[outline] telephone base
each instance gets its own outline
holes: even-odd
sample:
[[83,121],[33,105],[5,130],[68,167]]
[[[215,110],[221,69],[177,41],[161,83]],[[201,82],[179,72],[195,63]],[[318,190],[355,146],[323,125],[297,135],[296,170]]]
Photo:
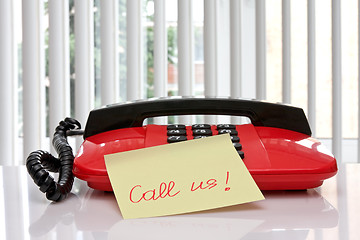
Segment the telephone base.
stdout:
[[[317,140],[305,134],[289,130],[270,127],[258,127],[251,124],[245,124],[243,125],[236,125],[231,134],[236,130],[236,136],[241,144],[241,151],[246,155],[242,160],[257,184],[261,190],[297,190],[315,188],[321,186],[324,180],[333,176],[337,173],[337,165],[334,156]],[[105,191],[112,191],[111,184],[105,168],[104,155],[160,145],[168,144],[169,133],[168,126],[164,125],[145,125],[147,126],[113,130],[88,137],[81,146],[79,152],[75,158],[73,172],[75,176],[88,182],[89,187]],[[190,140],[197,136],[191,126],[185,126],[186,140]],[[219,134],[220,130],[214,125],[210,127],[213,135]],[[174,134],[172,130],[169,135]],[[181,134],[185,134],[182,130]]]

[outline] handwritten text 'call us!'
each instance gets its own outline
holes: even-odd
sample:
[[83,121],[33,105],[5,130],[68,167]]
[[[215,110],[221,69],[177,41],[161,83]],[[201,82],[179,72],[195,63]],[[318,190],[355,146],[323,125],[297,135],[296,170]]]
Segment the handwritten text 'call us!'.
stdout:
[[[178,195],[181,191],[176,188],[176,183],[173,181],[169,181],[168,183],[162,182],[160,183],[158,188],[151,189],[149,190],[145,189],[140,185],[136,185],[130,189],[129,200],[133,203],[139,203],[143,201],[151,201],[151,200],[155,201],[159,199],[168,198],[172,198]],[[202,181],[199,183],[192,182],[190,186],[190,190],[191,192],[208,189],[212,189],[218,185],[216,179],[210,178],[206,182]],[[229,177],[229,171],[227,171],[225,184],[228,185]],[[227,186],[224,191],[228,191],[231,189]]]

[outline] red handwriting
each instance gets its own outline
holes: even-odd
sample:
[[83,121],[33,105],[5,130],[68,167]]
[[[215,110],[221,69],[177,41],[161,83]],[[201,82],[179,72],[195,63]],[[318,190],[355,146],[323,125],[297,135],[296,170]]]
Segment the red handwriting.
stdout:
[[[176,196],[180,193],[180,190],[176,192],[175,187],[175,181],[169,181],[169,183],[161,182],[158,189],[154,188],[155,189],[145,190],[143,189],[142,185],[136,185],[132,187],[130,191],[129,198],[132,203],[138,203],[142,201],[148,201],[153,200],[153,201],[164,198],[169,197],[167,198],[172,198]],[[201,181],[200,183],[192,182],[190,189],[191,192],[208,189],[212,189],[218,185],[217,180],[213,178],[211,178],[206,181]],[[230,174],[228,170],[226,174],[225,187],[225,191],[229,191],[231,189],[228,186]]]
[[216,179],[210,179],[205,183],[207,184],[203,186],[204,182],[202,180],[199,185],[195,188],[194,187],[195,182],[193,182],[191,186],[191,190],[192,192],[198,190],[199,188],[202,189],[210,189],[216,186],[217,186]]
[[[145,201],[156,200],[160,198],[171,197],[175,197],[178,193],[179,195],[180,191],[173,193],[172,192],[176,184],[172,181],[170,181],[167,185],[164,181],[160,184],[158,193],[157,194],[156,189],[151,189],[141,193],[142,187],[141,185],[137,185],[133,187],[130,191],[130,201],[133,203],[138,203],[143,200]],[[136,199],[138,200],[133,200]]]
[[[229,171],[227,171],[226,186],[228,184],[229,180]],[[225,190],[225,191],[229,191],[230,189],[230,187],[226,187]]]

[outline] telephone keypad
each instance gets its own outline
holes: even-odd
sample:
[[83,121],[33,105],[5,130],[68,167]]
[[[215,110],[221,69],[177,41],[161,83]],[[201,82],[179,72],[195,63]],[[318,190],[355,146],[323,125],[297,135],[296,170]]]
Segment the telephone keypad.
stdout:
[[[218,134],[224,134],[229,133],[234,147],[241,158],[244,159],[245,155],[244,153],[242,144],[240,143],[240,139],[238,135],[238,131],[236,130],[236,126],[232,124],[220,124],[216,125],[216,129],[213,133],[213,131],[210,124],[193,124],[190,130],[194,139],[202,138]],[[167,142],[172,143],[184,141],[188,140],[186,126],[181,124],[167,125],[167,137],[168,135]]]

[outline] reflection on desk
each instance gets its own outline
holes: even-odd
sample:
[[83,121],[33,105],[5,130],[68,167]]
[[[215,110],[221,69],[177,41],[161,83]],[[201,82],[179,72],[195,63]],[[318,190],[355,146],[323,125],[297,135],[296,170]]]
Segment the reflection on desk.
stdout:
[[140,219],[123,220],[113,193],[102,192],[88,188],[86,184],[80,180],[76,180],[71,195],[65,201],[58,203],[51,203],[41,194],[28,176],[25,167],[0,167],[0,178],[3,184],[0,193],[0,239],[104,239],[242,239],[355,239],[360,235],[360,231],[358,227],[360,207],[356,200],[360,198],[360,190],[357,185],[360,175],[360,165],[354,164],[340,165],[339,174],[335,177],[325,181],[322,187],[305,191],[267,191],[263,192],[266,199],[262,201],[223,208],[174,216]]

